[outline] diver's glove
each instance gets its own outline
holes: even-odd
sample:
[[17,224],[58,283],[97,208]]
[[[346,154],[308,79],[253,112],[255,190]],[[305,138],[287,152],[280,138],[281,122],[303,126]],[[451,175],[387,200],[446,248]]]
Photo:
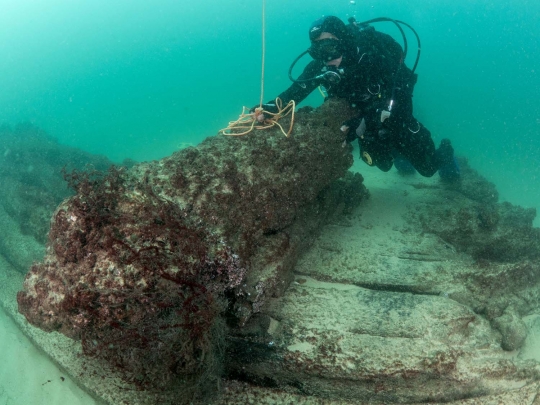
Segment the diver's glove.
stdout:
[[250,108],[249,112],[251,113],[255,113],[257,108],[261,107],[264,111],[262,115],[263,115],[264,118],[256,118],[261,122],[265,119],[269,119],[273,117],[272,113],[273,114],[276,114],[280,111],[275,103],[267,103],[260,105],[258,104]]
[[366,130],[366,120],[362,117],[357,117],[350,119],[343,122],[340,130],[345,134],[346,138],[342,146],[345,147],[347,143],[352,143],[355,139],[363,137]]
[[374,111],[361,117],[356,117],[343,122],[342,126],[340,127],[341,131],[345,133],[346,139],[343,144],[344,147],[348,143],[350,143],[356,139],[363,139],[367,136],[373,136],[378,133],[382,126],[381,122],[377,118],[377,112]]
[[258,104],[249,109],[250,113],[254,113],[257,108],[261,107],[267,112],[276,114],[279,110],[276,104],[274,103],[265,103],[261,105],[259,104]]

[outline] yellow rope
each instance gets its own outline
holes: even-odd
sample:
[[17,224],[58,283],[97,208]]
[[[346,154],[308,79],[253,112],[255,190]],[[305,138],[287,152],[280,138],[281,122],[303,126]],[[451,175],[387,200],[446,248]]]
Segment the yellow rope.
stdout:
[[[261,84],[260,100],[259,107],[252,111],[244,106],[242,112],[236,121],[231,121],[227,127],[219,131],[221,134],[231,136],[240,136],[245,135],[256,129],[267,129],[275,126],[279,127],[283,134],[287,137],[291,134],[294,122],[294,116],[296,105],[293,99],[283,108],[281,99],[277,98],[276,101],[277,113],[266,111],[262,108],[263,103],[264,91],[265,59],[265,0],[262,0],[262,61]],[[278,120],[291,114],[290,126],[287,133],[278,122]]]
[[265,0],[262,0],[262,62],[261,83],[261,90],[259,107],[262,107],[263,102],[264,86],[265,63]]
[[[259,107],[255,109],[255,112],[250,112],[250,109],[244,106],[240,117],[235,121],[231,121],[227,127],[219,131],[221,134],[229,136],[242,136],[248,134],[254,129],[268,129],[274,126],[278,126],[284,135],[287,137],[291,134],[294,123],[295,106],[296,107],[294,100],[291,100],[284,108],[281,99],[276,98],[276,107],[279,109],[277,113],[268,112]],[[291,114],[291,119],[289,128],[287,133],[278,122],[278,120]],[[263,116],[262,121],[259,121],[258,117]]]

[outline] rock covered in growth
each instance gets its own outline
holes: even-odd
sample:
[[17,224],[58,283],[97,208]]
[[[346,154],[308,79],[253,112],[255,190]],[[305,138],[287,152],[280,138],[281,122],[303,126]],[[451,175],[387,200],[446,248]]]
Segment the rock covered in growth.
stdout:
[[[531,208],[526,209],[506,202],[500,203],[493,199],[498,195],[490,191],[493,185],[467,166],[466,161],[460,160],[464,175],[462,181],[451,186],[435,188],[413,207],[406,216],[411,228],[419,227],[424,235],[432,235],[441,241],[450,253],[467,258],[465,263],[442,276],[440,272],[430,277],[432,285],[431,291],[439,289],[453,291],[452,298],[468,305],[491,322],[493,328],[500,333],[501,347],[506,350],[518,350],[528,335],[521,317],[537,312],[540,307],[539,285],[540,281],[540,229],[533,226],[536,210]],[[479,190],[477,195],[471,194],[474,190]]]
[[505,350],[509,351],[513,351],[521,348],[527,336],[527,327],[519,315],[514,309],[507,308],[502,316],[498,317],[493,320],[493,326],[501,333],[502,337],[501,347]]
[[[310,400],[317,403],[339,403],[344,402],[373,404],[408,403],[496,404],[533,403],[537,394],[540,374],[537,351],[538,334],[521,318],[527,314],[538,318],[540,303],[540,266],[537,261],[525,258],[502,262],[473,258],[468,253],[499,236],[512,238],[513,232],[537,232],[531,225],[531,212],[506,204],[498,204],[488,195],[492,185],[462,164],[463,176],[461,183],[449,185],[437,178],[399,177],[389,172],[376,179],[370,198],[349,219],[349,224],[334,224],[325,230],[295,268],[296,278],[287,291],[262,313],[250,320],[250,329],[231,337],[228,371],[230,377],[303,396],[314,396]],[[477,216],[455,225],[453,214],[462,210],[476,213],[488,207],[498,214],[491,221],[484,217],[482,229]],[[532,240],[515,240],[516,247]],[[476,196],[467,196],[476,188],[481,192]],[[383,187],[387,175],[391,186]],[[537,252],[531,244],[530,258]],[[524,398],[519,388],[528,392]]]
[[138,166],[139,175],[147,178],[159,191],[168,195],[183,206],[190,207],[203,219],[223,235],[245,259],[253,257],[263,241],[294,223],[299,209],[312,201],[335,180],[344,176],[353,162],[349,149],[342,148],[343,135],[339,130],[340,124],[348,112],[340,102],[327,102],[315,112],[308,109],[297,113],[293,135],[286,139],[279,131],[259,131],[240,137],[209,137],[196,148],[185,149],[155,164]]
[[242,279],[244,270],[239,264],[239,260],[219,238],[204,228],[199,221],[190,218],[188,212],[157,195],[121,170],[113,168],[105,178],[91,178],[85,175],[71,179],[78,194],[60,206],[53,218],[47,256],[44,262],[33,266],[25,281],[25,291],[18,294],[19,308],[30,322],[47,331],[56,330],[70,337],[82,340],[84,354],[105,359],[124,371],[140,388],[149,385],[166,386],[174,376],[204,373],[215,363],[214,339],[220,339],[220,332],[216,328],[216,314],[223,309],[220,300],[225,289],[237,286]]
[[286,287],[289,273],[308,237],[336,207],[355,204],[345,197],[344,189],[355,189],[359,200],[365,193],[360,175],[337,183],[352,163],[351,151],[340,146],[343,140],[339,127],[347,112],[340,103],[324,104],[320,111],[299,113],[293,136],[287,139],[278,131],[261,131],[242,137],[211,137],[196,148],[188,148],[160,161],[141,164],[129,170],[111,169],[107,175],[72,175],[71,183],[78,193],[58,207],[52,221],[47,254],[43,262],[33,266],[18,297],[19,309],[31,323],[47,331],[57,330],[70,337],[81,340],[85,353],[105,360],[140,387],[170,387],[179,381],[194,383],[215,378],[223,330],[219,316],[228,308],[229,317],[242,322],[264,305],[266,299]]
[[2,189],[0,196],[0,221],[4,233],[0,239],[0,252],[15,268],[24,273],[32,263],[42,257],[52,214],[62,200],[72,194],[63,180],[62,169],[82,169],[87,165],[92,165],[95,169],[104,170],[112,163],[104,157],[95,156],[72,147],[60,145],[56,140],[43,131],[30,124],[19,124],[13,128],[4,125],[0,127],[0,182]]
[[318,281],[309,277],[298,276],[286,293],[268,312],[271,321],[257,339],[237,338],[230,349],[235,354],[230,356],[229,372],[232,377],[255,382],[263,382],[265,386],[292,390],[297,394],[377,404],[404,403],[441,403],[514,389],[519,381],[534,382],[538,377],[538,371],[533,364],[507,362],[487,321],[465,306],[443,297],[386,291],[369,290],[352,285]]
[[498,202],[499,194],[494,183],[490,182],[473,168],[469,164],[467,159],[463,157],[458,157],[457,159],[460,167],[461,177],[461,181],[454,183],[448,183],[447,187],[454,189],[472,200],[487,204],[492,204]]
[[492,187],[493,185],[467,166],[467,162],[461,159],[460,163],[467,174],[463,176],[463,181],[453,186],[454,190],[463,195],[462,202],[453,196],[453,204],[445,205],[432,205],[423,210],[418,210],[417,218],[422,224],[426,232],[436,234],[459,250],[469,254],[478,261],[503,262],[510,262],[521,261],[525,259],[536,260],[540,257],[540,229],[533,227],[533,221],[537,211],[533,208],[526,209],[507,202],[497,203],[498,194]]

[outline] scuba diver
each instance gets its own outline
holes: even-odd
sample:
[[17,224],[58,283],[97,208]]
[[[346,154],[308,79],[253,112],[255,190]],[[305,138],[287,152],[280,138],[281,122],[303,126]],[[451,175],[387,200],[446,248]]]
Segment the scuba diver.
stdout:
[[[341,128],[346,138],[344,145],[358,139],[361,157],[368,165],[377,167],[383,171],[389,171],[394,164],[400,173],[411,173],[416,170],[423,176],[430,177],[438,171],[441,179],[448,181],[459,180],[460,173],[450,141],[444,138],[437,150],[429,132],[413,115],[412,95],[417,76],[414,72],[419,59],[420,45],[418,36],[408,24],[386,18],[379,18],[360,24],[350,17],[348,26],[336,16],[327,16],[314,21],[309,30],[310,48],[299,56],[289,68],[289,77],[294,83],[278,96],[284,105],[293,100],[298,104],[319,86],[324,86],[329,99],[335,97],[346,99],[358,114],[342,124]],[[411,71],[404,63],[408,44],[400,24],[408,26],[417,35],[419,50],[415,65]],[[397,25],[404,39],[404,49],[389,35],[376,31],[369,22],[390,21]],[[297,61],[307,53],[313,58],[296,80],[292,76],[292,70]],[[263,110],[274,113],[279,110],[273,101],[262,105]]]

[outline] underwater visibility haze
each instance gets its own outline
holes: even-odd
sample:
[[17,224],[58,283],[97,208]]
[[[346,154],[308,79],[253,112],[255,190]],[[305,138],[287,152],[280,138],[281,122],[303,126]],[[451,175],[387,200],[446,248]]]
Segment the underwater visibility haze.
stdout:
[[[242,105],[253,106],[259,99],[261,60],[261,2],[253,1],[118,1],[4,1],[0,18],[0,42],[2,74],[0,78],[0,120],[5,123],[31,122],[66,144],[104,155],[117,162],[127,158],[138,161],[161,158],[184,146],[200,142],[204,137],[213,135],[239,114]],[[355,16],[358,21],[383,16],[404,20],[417,30],[422,41],[422,55],[418,69],[419,79],[415,92],[415,112],[431,131],[435,139],[451,138],[458,154],[465,156],[490,179],[496,182],[503,198],[537,208],[539,200],[540,122],[538,63],[540,4],[532,0],[523,0],[517,4],[500,0],[462,1],[408,1],[392,4],[382,1],[311,1],[304,3],[268,0],[266,15],[266,54],[265,101],[289,86],[287,71],[293,59],[308,46],[307,29],[311,22],[322,15]],[[377,24],[376,28],[400,37],[391,24]],[[409,36],[410,56],[416,52],[414,38]],[[320,104],[320,97],[312,96],[306,103]]]
[[[137,374],[139,388],[164,387],[203,358],[196,378],[219,382],[226,329],[222,313],[244,314],[226,325],[237,333],[270,298],[283,297],[283,306],[260,316],[261,341],[238,333],[230,344],[229,374],[262,381],[289,381],[285,363],[299,380],[312,381],[306,364],[315,364],[328,375],[304,391],[332,392],[336,397],[366,395],[372,388],[360,374],[370,368],[390,371],[382,379],[410,403],[426,401],[434,391],[441,401],[478,395],[474,382],[467,386],[452,374],[466,363],[466,375],[484,376],[479,364],[512,356],[515,366],[496,360],[491,395],[514,389],[518,380],[538,383],[538,372],[527,360],[540,361],[539,229],[532,209],[540,210],[540,2],[536,0],[406,0],[401,2],[333,0],[266,0],[265,27],[264,101],[269,101],[289,86],[288,70],[295,58],[309,47],[308,27],[323,14],[363,21],[384,16],[410,23],[422,41],[413,113],[430,130],[436,144],[449,137],[462,167],[463,187],[441,186],[439,178],[403,177],[365,165],[354,148],[354,163],[335,140],[319,123],[340,127],[347,109],[334,100],[325,104],[317,90],[300,105],[323,106],[312,112],[303,110],[291,137],[264,138],[272,131],[257,131],[242,139],[217,135],[246,108],[257,104],[261,95],[262,27],[260,0],[49,0],[0,0],[0,224],[0,302],[21,327],[14,298],[28,321],[46,331],[61,330],[63,346],[25,328],[32,339],[52,351],[61,347],[75,365],[79,348],[99,359],[115,358],[116,366]],[[30,376],[36,387],[10,390],[10,373],[0,356],[0,400],[30,402],[66,379],[52,371]],[[404,348],[383,345],[381,336],[429,348],[430,359],[394,361]],[[396,376],[410,371],[410,377],[430,375],[425,398]],[[112,163],[127,165],[102,174],[57,174],[90,164],[99,171]],[[412,67],[418,46],[413,34],[406,29],[409,49],[406,63]],[[97,288],[82,297],[61,277]],[[361,363],[378,351],[389,356],[388,365]],[[398,30],[387,22],[373,25],[402,43]],[[2,318],[1,342],[18,329]],[[116,342],[127,337],[137,351],[122,350]],[[43,288],[37,275],[50,278],[57,291]],[[84,395],[68,380],[63,388],[81,399]],[[437,354],[442,341],[457,357]],[[166,350],[145,346],[151,340],[165,342]],[[293,70],[295,78],[310,58],[306,55]],[[157,289],[141,297],[134,285]],[[139,270],[123,279],[120,270],[131,266]],[[458,361],[458,353],[471,354],[470,363]],[[159,375],[159,365],[167,363],[168,375]],[[119,315],[120,301],[132,310]],[[332,382],[343,370],[343,386]],[[68,303],[56,307],[55,293]],[[384,403],[386,387],[375,392]],[[22,276],[30,269],[29,277],[21,291]],[[97,318],[110,327],[104,335]],[[15,351],[31,345],[21,339]],[[341,343],[351,358],[340,357]],[[78,194],[72,199],[65,180]],[[49,229],[51,249],[44,249]],[[270,361],[283,353],[286,361]],[[100,312],[95,310],[100,287]]]

